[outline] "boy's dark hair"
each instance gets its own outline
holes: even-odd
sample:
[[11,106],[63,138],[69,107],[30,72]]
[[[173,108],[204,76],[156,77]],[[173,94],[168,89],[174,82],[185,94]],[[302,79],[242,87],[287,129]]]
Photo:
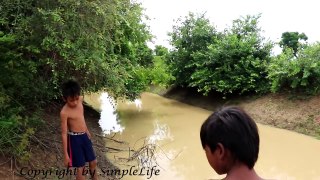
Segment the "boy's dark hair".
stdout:
[[73,80],[69,80],[65,82],[62,85],[62,94],[65,99],[68,97],[72,97],[79,96],[80,94],[81,89],[79,83],[77,81]]
[[257,126],[253,119],[243,110],[237,107],[226,107],[217,111],[210,115],[207,119],[202,125],[200,132],[200,137],[203,149],[207,145],[213,152],[216,148],[218,143],[221,143],[225,148],[229,149],[233,156],[238,160],[244,163],[251,169],[253,168],[258,158],[259,150],[259,135]]

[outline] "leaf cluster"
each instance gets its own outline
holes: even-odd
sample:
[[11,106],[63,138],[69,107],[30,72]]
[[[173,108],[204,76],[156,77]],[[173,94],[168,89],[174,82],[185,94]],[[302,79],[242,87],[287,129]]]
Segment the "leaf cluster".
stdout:
[[[28,137],[34,132],[27,129],[33,128],[33,112],[43,108],[51,101],[61,97],[60,86],[63,82],[69,79],[74,79],[78,80],[84,91],[96,91],[103,90],[107,91],[115,97],[135,98],[146,88],[143,75],[139,72],[139,68],[151,67],[153,58],[152,51],[146,44],[152,37],[147,26],[143,21],[145,17],[140,4],[129,0],[111,0],[107,1],[95,0],[45,0],[41,1],[35,0],[16,1],[8,0],[0,0],[0,105],[1,113],[0,118],[1,136],[7,138],[11,137],[15,140],[6,141],[1,139],[0,149],[8,147],[9,151],[19,156],[24,156],[23,152],[28,146]],[[12,148],[20,149],[15,152]]]
[[266,67],[270,59],[270,53],[273,46],[271,42],[267,41],[260,35],[261,30],[258,26],[258,20],[261,16],[250,16],[242,17],[234,21],[231,27],[226,29],[222,32],[218,32],[213,25],[211,25],[209,20],[204,17],[204,15],[198,16],[190,14],[184,20],[180,20],[180,25],[174,26],[171,34],[171,43],[175,49],[170,53],[168,62],[173,75],[176,79],[176,85],[194,87],[204,94],[214,91],[218,91],[226,94],[230,93],[261,92],[268,91],[268,84]]
[[310,95],[311,94],[315,94],[319,92],[320,84],[320,66],[319,62],[320,56],[320,43],[314,43],[316,44],[306,46],[305,48],[299,50],[297,56],[291,48],[286,48],[284,52],[277,56],[272,58],[270,63],[268,67],[268,77],[272,84],[271,89],[272,92],[287,91],[294,93],[301,93]]

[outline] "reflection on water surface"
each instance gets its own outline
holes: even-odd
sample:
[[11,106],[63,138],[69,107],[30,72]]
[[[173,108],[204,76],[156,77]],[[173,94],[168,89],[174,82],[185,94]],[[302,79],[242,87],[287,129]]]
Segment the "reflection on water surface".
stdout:
[[[208,116],[211,112],[200,108],[188,105],[153,94],[149,93],[143,93],[140,100],[133,102],[119,102],[116,106],[118,113],[114,112],[113,105],[108,100],[108,94],[104,93],[99,96],[94,94],[87,98],[89,103],[96,107],[101,108],[101,118],[99,122],[105,133],[112,137],[116,131],[115,139],[128,142],[128,144],[122,145],[112,142],[107,142],[108,146],[125,149],[131,148],[136,149],[148,143],[155,144],[157,149],[155,150],[156,164],[160,171],[160,176],[152,176],[152,179],[166,179],[185,180],[206,179],[223,178],[224,176],[216,175],[207,162],[204,152],[201,147],[199,132],[201,124]],[[285,130],[273,128],[268,126],[258,124],[261,142],[258,162],[255,167],[256,171],[263,177],[267,179],[296,180],[320,180],[320,141],[310,137]],[[123,162],[115,161],[121,157],[129,157],[128,151],[120,153],[107,153],[109,159],[123,168],[129,168]],[[126,176],[122,179],[147,179],[147,176]]]

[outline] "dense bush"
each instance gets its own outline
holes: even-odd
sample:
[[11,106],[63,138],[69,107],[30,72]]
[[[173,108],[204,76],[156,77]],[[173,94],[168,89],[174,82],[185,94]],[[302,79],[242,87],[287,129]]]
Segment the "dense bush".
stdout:
[[[28,146],[27,139],[34,131],[31,121],[37,119],[32,115],[35,110],[44,107],[51,100],[60,98],[60,86],[63,81],[72,78],[77,79],[85,91],[97,91],[103,89],[116,97],[134,98],[140,94],[145,88],[144,76],[139,72],[139,68],[152,67],[152,50],[145,45],[151,37],[148,28],[142,21],[144,17],[140,4],[125,0],[100,1],[96,0],[45,0],[41,1],[31,0],[20,1],[0,0],[0,102],[1,112],[0,116],[1,134],[0,149],[6,148],[15,155],[22,156],[21,152]],[[13,137],[15,141],[4,141],[4,137]]]
[[[169,62],[174,75],[177,80],[175,83],[179,85],[184,83],[188,86],[196,87],[200,91],[206,94],[212,91],[218,91],[225,94],[230,93],[259,92],[265,92],[269,90],[266,67],[269,60],[272,44],[264,39],[260,34],[261,30],[258,26],[258,20],[260,16],[248,16],[234,21],[232,27],[220,33],[215,32],[214,29],[204,17],[195,18],[191,16],[181,24],[181,27],[175,27],[172,35],[172,44],[175,48],[170,54],[171,58]],[[193,22],[191,27],[189,22]]]
[[[151,85],[164,88],[168,87],[172,82],[174,78],[169,71],[168,67],[163,59],[164,57],[159,56],[155,56],[153,60],[152,66],[146,68],[146,67],[139,66],[141,67],[135,67],[133,76],[129,79],[133,82],[128,83],[128,85],[127,89],[130,89],[131,93],[135,91],[138,95],[141,91],[145,90],[148,90],[150,86]],[[134,96],[128,98],[133,99],[136,97]]]
[[177,25],[173,26],[173,31],[169,34],[171,38],[171,44],[173,47],[167,59],[170,71],[175,78],[175,84],[181,86],[188,86],[191,82],[190,76],[196,71],[197,66],[197,62],[192,55],[194,53],[198,51],[206,51],[209,45],[214,42],[218,35],[214,27],[210,24],[209,20],[202,15],[200,16],[191,13],[184,19],[180,19],[177,21]]
[[149,70],[151,80],[150,84],[153,85],[161,86],[162,87],[166,87],[170,85],[174,79],[174,78],[169,70],[169,69],[166,63],[165,62],[165,56],[155,56],[153,60],[153,67]]
[[273,58],[272,59],[268,67],[268,76],[272,84],[271,90],[272,92],[287,91],[298,93],[302,93],[311,94],[318,93],[320,89],[320,45],[318,42],[317,44],[309,45],[298,51],[296,58],[293,49],[287,49],[281,54]]

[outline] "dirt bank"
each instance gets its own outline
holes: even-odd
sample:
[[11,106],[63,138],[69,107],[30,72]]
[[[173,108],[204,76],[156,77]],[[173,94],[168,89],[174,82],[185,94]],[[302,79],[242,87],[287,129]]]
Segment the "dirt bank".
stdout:
[[290,130],[312,136],[320,139],[320,124],[316,122],[318,117],[320,117],[320,95],[309,97],[300,97],[283,94],[269,94],[261,96],[254,95],[236,96],[229,96],[224,99],[222,94],[216,93],[212,93],[207,96],[202,95],[193,89],[174,88],[162,94],[164,97],[170,98],[192,105],[204,108],[213,111],[219,107],[226,105],[238,105],[244,109],[259,123]]
[[[59,114],[62,104],[53,103],[46,108],[42,118],[44,123],[39,130],[31,140],[30,159],[29,163],[18,163],[9,159],[9,158],[2,155],[0,158],[0,179],[71,179],[75,178],[61,174],[71,174],[66,172],[66,168],[63,167],[63,159],[60,124]],[[116,179],[113,177],[108,176],[102,171],[108,169],[117,169],[106,158],[105,154],[108,150],[105,146],[105,140],[101,135],[102,133],[98,123],[100,117],[99,113],[85,105],[85,116],[88,128],[92,136],[92,140],[98,161],[98,167],[99,179]],[[34,175],[37,170],[41,174]],[[46,177],[43,173],[48,172]]]

